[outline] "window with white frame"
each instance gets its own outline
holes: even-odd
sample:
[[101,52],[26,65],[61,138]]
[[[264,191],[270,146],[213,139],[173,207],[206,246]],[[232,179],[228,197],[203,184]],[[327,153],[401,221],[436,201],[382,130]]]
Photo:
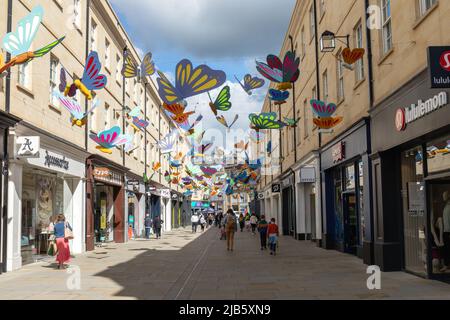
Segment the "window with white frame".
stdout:
[[116,80],[119,85],[121,85],[121,80],[122,76],[121,74],[122,66],[121,57],[118,55],[116,55]]
[[110,67],[111,62],[110,59],[110,47],[111,47],[110,43],[108,39],[105,39],[105,67],[109,69]]
[[[337,59],[336,61],[337,69],[337,80],[338,78],[337,85],[337,94],[338,102],[339,102],[344,99],[344,93],[345,95],[344,88],[344,74],[343,70],[342,61],[341,59]],[[341,53],[339,53],[338,55],[340,58]]]
[[21,87],[31,90],[31,62],[30,62],[22,64],[18,66],[18,82]]
[[51,105],[55,106],[59,106],[59,102],[58,98],[54,95],[54,92],[58,90],[57,87],[59,83],[59,61],[55,56],[51,55],[50,60],[50,100],[49,100]]
[[328,79],[328,75],[327,70],[325,70],[322,76],[323,88],[323,101],[326,103],[330,102],[329,101],[329,94]]
[[[354,37],[355,47],[358,48],[363,48],[364,44],[363,43],[363,28],[361,23],[360,22],[354,30]],[[355,78],[356,82],[358,82],[364,79],[364,58],[361,58],[356,62],[355,67]]]
[[[296,134],[297,144],[301,144],[301,131],[299,125],[296,130]],[[297,110],[297,115],[298,123],[302,122],[301,121],[301,115],[300,110]]]
[[419,2],[419,10],[420,16],[421,16],[425,15],[428,11],[429,10],[439,1],[437,0],[418,0]]
[[90,41],[90,50],[93,51],[97,51],[97,25],[95,21],[91,19]]
[[302,58],[305,57],[306,53],[306,48],[305,33],[305,29],[303,25],[301,32],[301,51],[302,49],[301,55],[302,53]]
[[308,106],[308,102],[306,98],[304,101],[304,109],[303,107],[304,113],[304,139],[306,139],[308,137],[309,133],[309,127],[310,127],[307,110],[309,109]]
[[315,18],[314,9],[312,5],[309,12],[310,22],[310,39],[313,40],[315,36]]
[[81,0],[73,0],[73,24],[76,28],[80,30],[81,28]]
[[381,0],[382,10],[382,33],[383,53],[385,54],[389,52],[392,48],[393,44],[392,43],[392,30],[391,9],[391,0]]
[[326,9],[325,3],[325,0],[319,0],[319,9],[321,18],[325,13]]

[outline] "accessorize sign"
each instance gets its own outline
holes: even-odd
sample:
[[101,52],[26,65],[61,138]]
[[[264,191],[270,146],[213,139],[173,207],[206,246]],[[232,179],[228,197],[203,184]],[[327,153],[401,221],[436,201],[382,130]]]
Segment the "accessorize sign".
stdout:
[[334,164],[335,163],[339,162],[345,159],[345,142],[341,142],[339,143],[333,147],[332,152],[332,156]]
[[397,110],[395,118],[395,124],[397,131],[402,131],[406,130],[407,125],[431,113],[448,104],[448,96],[447,92],[442,92],[425,101],[419,100],[417,104],[413,104],[409,107],[405,108],[401,108]]
[[28,157],[39,157],[38,152],[39,154],[40,148],[40,137],[38,136],[29,136],[25,137],[19,137],[15,140],[18,146],[17,155],[21,157],[27,158]]
[[272,193],[280,193],[281,189],[281,185],[279,184],[273,184],[272,187]]
[[429,64],[431,88],[450,88],[450,46],[445,46],[443,47],[428,47],[428,64]]

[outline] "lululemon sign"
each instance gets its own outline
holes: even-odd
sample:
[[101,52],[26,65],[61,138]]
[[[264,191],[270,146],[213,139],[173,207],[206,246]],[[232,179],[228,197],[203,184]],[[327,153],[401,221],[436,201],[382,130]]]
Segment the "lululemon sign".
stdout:
[[425,100],[420,100],[416,103],[408,107],[398,109],[395,116],[395,124],[397,131],[403,131],[407,129],[407,125],[439,109],[444,106],[448,105],[448,96],[447,92],[442,92],[429,99]]
[[430,75],[431,88],[450,88],[450,49],[449,45],[444,47],[428,47],[428,60]]

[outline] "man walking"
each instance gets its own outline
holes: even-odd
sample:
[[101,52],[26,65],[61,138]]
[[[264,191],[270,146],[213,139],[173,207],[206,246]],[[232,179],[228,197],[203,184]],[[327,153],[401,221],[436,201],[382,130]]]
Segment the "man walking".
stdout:
[[257,227],[260,234],[261,250],[266,250],[267,248],[267,234],[268,224],[266,220],[265,219],[265,215],[263,215],[262,214],[261,219],[258,223]]
[[145,229],[145,233],[146,239],[150,239],[150,234],[152,226],[152,218],[151,220],[150,214],[147,213],[144,221]]
[[162,221],[158,215],[153,221],[153,226],[154,232],[156,236],[156,239],[160,239],[161,237],[161,233]]
[[233,251],[234,249],[234,236],[237,231],[237,220],[233,210],[229,209],[227,212],[224,223],[225,227],[227,244],[227,250],[229,251]]
[[192,228],[192,233],[196,233],[198,224],[199,223],[199,219],[198,215],[194,214],[193,214],[191,218]]

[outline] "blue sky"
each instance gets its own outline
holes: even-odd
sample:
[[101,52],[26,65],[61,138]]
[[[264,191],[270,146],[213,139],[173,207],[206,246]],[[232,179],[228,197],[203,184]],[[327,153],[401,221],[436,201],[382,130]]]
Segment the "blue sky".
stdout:
[[[231,88],[233,108],[224,115],[230,122],[236,113],[240,113],[240,119],[235,128],[249,129],[248,113],[259,112],[267,92],[267,88],[260,89],[252,96],[248,96],[235,81],[234,75],[241,78],[247,73],[260,76],[256,71],[255,60],[264,61],[267,54],[278,54],[285,36],[296,0],[163,0],[135,0],[131,1],[117,0],[110,0],[135,45],[141,53],[152,52],[157,68],[166,73],[170,78],[173,74],[177,63],[184,58],[190,59],[194,65],[207,64],[212,68],[226,71],[227,81]],[[194,99],[197,106],[197,111],[205,116],[204,127],[217,127],[218,124],[209,110],[207,94]],[[214,97],[217,92],[211,92]]]

